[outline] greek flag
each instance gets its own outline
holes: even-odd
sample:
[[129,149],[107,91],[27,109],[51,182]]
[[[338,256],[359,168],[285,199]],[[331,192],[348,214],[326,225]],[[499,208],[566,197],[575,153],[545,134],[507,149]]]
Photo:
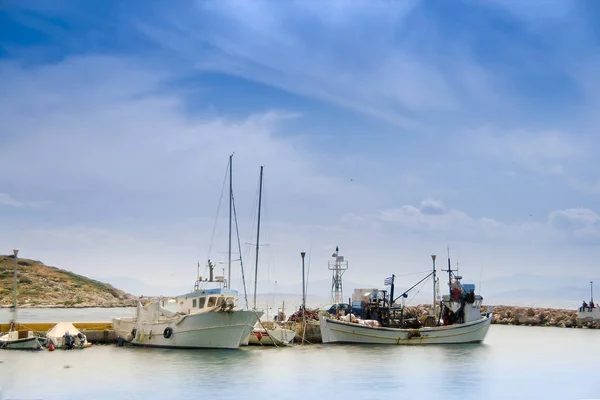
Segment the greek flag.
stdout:
[[392,285],[394,278],[393,274],[392,276],[385,279],[383,284],[387,286]]

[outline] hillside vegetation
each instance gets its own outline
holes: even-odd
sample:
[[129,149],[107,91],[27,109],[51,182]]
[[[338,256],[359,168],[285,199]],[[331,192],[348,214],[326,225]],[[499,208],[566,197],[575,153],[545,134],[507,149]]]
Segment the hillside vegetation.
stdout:
[[[90,279],[72,272],[45,265],[41,262],[27,259],[19,258],[17,262],[18,281],[17,298],[19,308],[36,307],[122,307],[136,306],[137,302],[136,297],[115,288],[109,284]],[[12,307],[13,301],[13,286],[14,260],[13,256],[6,256],[0,255],[0,307]]]

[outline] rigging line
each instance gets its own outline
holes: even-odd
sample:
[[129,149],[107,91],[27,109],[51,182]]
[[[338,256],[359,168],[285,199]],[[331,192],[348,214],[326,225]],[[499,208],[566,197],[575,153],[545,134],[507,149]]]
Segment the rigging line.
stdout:
[[430,276],[425,280],[424,280],[421,286],[415,294],[411,297],[406,304],[409,305],[411,301],[415,299],[415,298],[420,292],[425,285],[429,280]]
[[[232,192],[232,201],[234,217],[235,223],[236,231],[240,261],[242,280],[243,285],[246,308],[248,311],[248,302],[246,286],[244,271],[242,258],[240,238],[239,235],[239,229],[238,225],[237,214],[235,204],[235,199]],[[228,281],[228,285],[230,284]]]
[[305,292],[308,293],[308,289],[309,277],[311,263],[312,245],[312,237],[309,245],[308,260],[308,262],[306,278],[305,288]]
[[[227,179],[227,174],[229,170],[230,166],[230,162],[228,161],[223,182],[222,188],[220,196],[217,210],[217,214],[215,220],[213,228],[210,242],[207,257],[209,260],[212,249],[212,247],[214,243],[214,238],[217,224],[221,206],[225,188],[225,186]],[[206,271],[206,266],[205,268],[205,273]]]
[[412,275],[423,274],[429,272],[431,272],[430,268],[429,270],[427,270],[419,272],[415,272],[403,274],[395,274],[395,277],[408,276]]

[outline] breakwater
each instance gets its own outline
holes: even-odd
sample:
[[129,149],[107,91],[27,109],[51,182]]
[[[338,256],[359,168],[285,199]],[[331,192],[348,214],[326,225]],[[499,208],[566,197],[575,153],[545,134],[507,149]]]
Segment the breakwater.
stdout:
[[[600,321],[578,321],[577,310],[517,306],[493,305],[493,317],[492,324],[530,326],[538,326],[568,328],[581,328],[600,329]],[[405,307],[405,318],[418,318],[427,316],[431,311],[431,305],[418,305]],[[482,312],[488,312],[488,306],[482,306]]]

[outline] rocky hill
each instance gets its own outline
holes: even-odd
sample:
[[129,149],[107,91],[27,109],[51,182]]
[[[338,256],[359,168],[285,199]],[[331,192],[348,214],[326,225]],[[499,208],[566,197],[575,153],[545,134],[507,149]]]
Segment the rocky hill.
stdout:
[[[135,306],[137,302],[136,297],[115,288],[109,284],[90,279],[72,272],[45,265],[42,262],[20,258],[17,260],[18,282],[18,308],[39,307],[75,307],[79,308],[90,307],[124,307]],[[6,256],[0,255],[0,307],[12,307],[13,301],[13,284],[14,262],[13,256]]]

